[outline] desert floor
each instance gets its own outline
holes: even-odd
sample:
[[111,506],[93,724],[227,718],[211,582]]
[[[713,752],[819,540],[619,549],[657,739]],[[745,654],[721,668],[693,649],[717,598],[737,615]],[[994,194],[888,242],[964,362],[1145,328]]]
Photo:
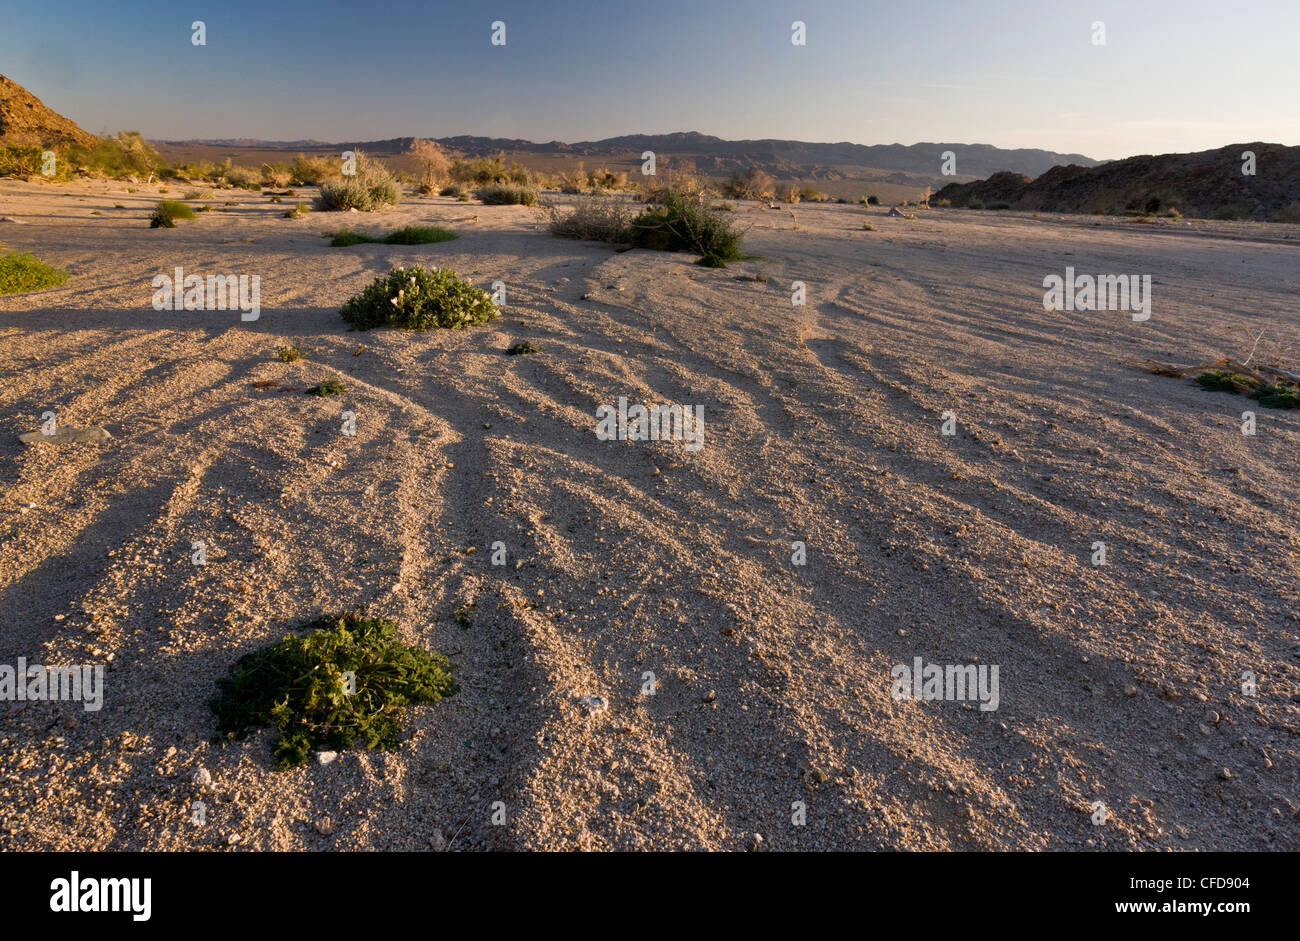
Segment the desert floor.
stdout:
[[[936,209],[911,221],[859,206],[736,207],[753,259],[712,271],[685,257],[552,238],[536,210],[410,197],[391,213],[285,219],[265,195],[219,190],[213,211],[170,230],[147,227],[157,186],[3,184],[0,242],[73,272],[63,287],[0,300],[0,663],[109,663],[103,711],[50,702],[0,704],[0,849],[747,849],[761,833],[763,849],[1299,849],[1300,416],[1127,366],[1134,356],[1187,362],[1284,346],[1300,352],[1300,226],[1155,222]],[[222,747],[206,701],[237,658],[319,614],[353,607],[395,619],[405,638],[451,655],[462,692],[407,714],[408,740],[394,753],[348,750],[330,764],[271,772],[268,732]],[[391,265],[447,266],[483,288],[504,280],[508,304],[493,324],[454,332],[348,332],[337,308]],[[1153,276],[1152,319],[1138,324],[1125,312],[1044,312],[1042,278],[1066,270]],[[919,656],[929,663],[999,665],[1000,706],[893,700],[890,668]],[[597,441],[595,408],[618,400],[704,406],[705,444]],[[153,311],[151,279],[178,266],[190,273],[260,275],[262,313]],[[329,248],[320,233],[347,225],[374,233],[410,223],[442,223],[462,237],[436,246]],[[50,409],[64,425],[108,427],[113,440],[91,444],[19,443]],[[335,399],[254,386],[267,379],[306,386],[333,375],[349,388]],[[274,351],[295,341],[309,358],[286,365]],[[532,340],[538,355],[504,356],[516,340]],[[1240,433],[1243,410],[1258,412],[1256,435]],[[609,709],[588,715],[582,696],[606,697]],[[489,564],[494,541],[506,543],[508,565]],[[341,434],[343,410],[356,412],[356,437]],[[791,282],[806,283],[807,305],[791,304]],[[792,541],[806,543],[807,565],[792,565]],[[955,413],[957,435],[940,435],[943,412]],[[190,562],[196,540],[206,543],[207,566]]]

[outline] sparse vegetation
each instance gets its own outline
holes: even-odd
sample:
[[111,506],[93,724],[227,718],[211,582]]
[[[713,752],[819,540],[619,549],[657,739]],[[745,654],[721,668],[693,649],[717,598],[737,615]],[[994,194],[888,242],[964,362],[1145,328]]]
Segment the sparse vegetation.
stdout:
[[287,163],[263,163],[260,170],[262,182],[267,185],[277,188],[283,188],[289,184],[293,176],[293,169]]
[[874,195],[867,195],[864,200],[864,204],[873,206],[879,205],[879,198]]
[[527,186],[530,182],[530,176],[527,170],[513,161],[507,166],[502,153],[493,158],[480,157],[453,161],[449,171],[452,179],[457,182],[479,186],[486,186],[494,184],[512,184],[520,187]]
[[486,205],[519,205],[532,206],[537,204],[537,194],[536,190],[526,186],[518,185],[491,185],[480,187],[474,191],[474,195]]
[[354,175],[327,180],[322,183],[316,208],[325,211],[346,211],[352,209],[360,211],[373,211],[388,205],[395,205],[400,201],[401,191],[400,186],[389,171],[381,164],[359,151],[356,154],[356,171]]
[[223,177],[226,183],[237,188],[253,191],[260,191],[262,184],[262,174],[260,169],[240,166],[231,166],[224,170]]
[[632,220],[628,225],[627,238],[634,246],[656,250],[693,252],[702,256],[698,263],[710,267],[724,267],[727,262],[743,258],[740,249],[742,234],[734,230],[730,221],[722,214],[708,207],[701,199],[672,192],[666,197],[664,205],[649,209]]
[[463,198],[467,196],[469,192],[462,184],[451,184],[444,187],[439,191],[439,195],[446,197],[458,197]]
[[420,166],[420,172],[417,178],[418,191],[422,194],[428,194],[435,191],[439,183],[447,177],[450,171],[451,161],[440,145],[433,140],[415,139],[410,149],[410,153]]
[[506,354],[511,356],[528,354],[540,352],[538,348],[529,341],[516,342],[506,350]]
[[592,196],[580,197],[573,209],[566,214],[562,214],[555,206],[548,207],[549,217],[549,230],[556,236],[569,238],[612,242],[625,240],[627,228],[631,215],[626,205],[616,198]]
[[364,748],[397,749],[402,731],[401,711],[410,704],[433,703],[458,692],[449,661],[439,654],[399,642],[394,622],[349,613],[320,619],[306,625],[300,634],[291,634],[276,643],[239,658],[230,677],[217,680],[218,693],[210,702],[219,735],[240,740],[256,727],[272,727],[278,732],[273,745],[273,765],[278,771],[303,764],[314,750],[340,751],[361,743]]
[[361,330],[387,326],[419,330],[435,328],[461,328],[491,320],[497,313],[490,294],[460,279],[452,270],[442,269],[427,270],[418,265],[410,268],[394,268],[388,275],[379,277],[360,294],[350,299],[339,311],[344,320]]
[[0,295],[29,292],[62,285],[70,276],[66,271],[49,265],[26,253],[12,253],[0,257]]
[[290,363],[304,359],[305,354],[297,344],[289,346],[282,346],[277,349],[277,358],[283,362]]
[[150,219],[150,228],[163,227],[174,228],[176,219],[190,220],[196,217],[194,210],[183,202],[163,199],[158,202]]
[[343,247],[366,243],[378,243],[394,245],[406,245],[429,244],[453,240],[459,237],[456,233],[434,226],[408,226],[383,236],[372,236],[343,229],[332,235],[331,247]]
[[307,214],[312,210],[304,203],[300,201],[291,209],[285,210],[283,214],[284,218],[296,218]]
[[735,172],[723,185],[723,195],[733,198],[742,199],[758,199],[763,198],[771,194],[775,185],[772,177],[765,172],[753,167],[740,171]]
[[182,197],[187,200],[208,200],[214,198],[214,190],[207,188],[201,189],[193,189],[187,190]]
[[297,185],[316,185],[321,184],[328,180],[342,176],[339,161],[321,157],[306,157],[298,154],[291,167],[290,183]]
[[1292,203],[1280,211],[1274,218],[1274,222],[1300,224],[1300,200]]

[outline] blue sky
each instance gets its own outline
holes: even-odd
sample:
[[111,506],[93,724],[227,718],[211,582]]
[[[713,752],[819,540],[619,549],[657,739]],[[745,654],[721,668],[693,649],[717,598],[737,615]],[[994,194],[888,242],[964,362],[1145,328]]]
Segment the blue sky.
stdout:
[[[314,2],[0,0],[0,71],[90,131],[134,129],[156,139],[245,137],[337,141],[466,134],[574,141],[625,134],[695,130],[727,138],[781,138],[868,143],[942,141],[1043,148],[1104,158],[1210,148],[1254,139],[1300,145],[1300,0],[892,0],[533,0],[529,2]],[[489,44],[492,21],[506,22],[506,46]],[[791,22],[806,22],[807,45],[791,44]],[[207,46],[191,44],[191,22],[206,23]],[[1093,45],[1093,22],[1105,23],[1106,45]]]

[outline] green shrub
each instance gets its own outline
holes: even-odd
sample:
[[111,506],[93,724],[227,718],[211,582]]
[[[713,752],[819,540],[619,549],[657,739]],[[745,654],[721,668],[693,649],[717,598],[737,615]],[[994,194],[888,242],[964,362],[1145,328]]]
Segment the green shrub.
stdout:
[[361,330],[384,326],[421,330],[433,328],[461,328],[493,319],[497,312],[489,293],[462,280],[452,271],[445,269],[427,270],[418,265],[410,268],[395,268],[386,276],[379,277],[360,294],[346,302],[339,312],[344,320]]
[[1295,409],[1300,408],[1300,389],[1286,387],[1275,385],[1266,385],[1259,390],[1258,397],[1260,404],[1270,408],[1285,409]]
[[150,224],[151,228],[162,227],[174,228],[174,220],[179,218],[187,220],[195,218],[195,213],[193,209],[184,203],[173,200],[160,200],[151,216]]
[[468,191],[462,184],[451,184],[444,187],[440,190],[439,195],[446,197],[460,197],[468,195]]
[[296,218],[308,214],[311,210],[306,204],[300,201],[291,209],[285,210],[283,214],[284,218]]
[[522,341],[514,344],[506,350],[506,354],[510,356],[536,353],[540,350],[529,341]]
[[42,148],[34,145],[0,144],[0,177],[11,177],[24,178],[39,175],[42,167]]
[[343,247],[366,243],[378,243],[394,245],[407,245],[430,244],[458,239],[458,234],[435,226],[408,226],[381,237],[372,236],[343,229],[333,235],[330,247]]
[[534,206],[537,201],[537,191],[526,186],[501,184],[480,187],[474,191],[474,195],[486,205],[517,205]]
[[215,192],[209,188],[191,189],[185,192],[183,198],[187,200],[208,200],[214,198]]
[[248,190],[261,190],[262,172],[258,169],[240,166],[231,166],[224,170],[223,177],[226,182],[235,187]]
[[218,734],[241,739],[256,727],[271,727],[278,732],[273,747],[273,765],[278,771],[303,764],[314,750],[344,750],[361,742],[365,748],[397,749],[402,731],[401,711],[410,704],[433,703],[458,692],[448,660],[440,654],[400,643],[393,622],[352,613],[319,619],[306,625],[302,632],[239,658],[230,677],[217,680],[218,693],[208,704],[217,717]]
[[390,172],[381,164],[358,151],[356,155],[356,171],[353,175],[327,180],[321,184],[320,196],[317,201],[317,208],[326,211],[346,211],[354,208],[360,211],[372,211],[387,205],[396,205],[401,199],[401,187]]
[[343,394],[347,391],[346,387],[340,380],[335,377],[331,377],[312,387],[306,390],[307,394],[323,397]]
[[277,356],[282,362],[289,363],[295,362],[303,359],[305,355],[299,346],[295,344],[291,346],[282,346],[277,349]]
[[879,198],[874,195],[868,195],[865,199],[865,203],[868,205],[879,205]]
[[702,256],[699,263],[711,267],[724,267],[726,262],[743,258],[740,249],[742,234],[735,231],[725,215],[709,208],[699,200],[690,198],[676,192],[668,192],[664,205],[647,210],[632,220],[627,228],[627,238],[634,246],[655,250],[692,252]]
[[550,232],[556,236],[576,239],[614,242],[626,239],[630,213],[626,206],[618,199],[596,196],[580,198],[570,212],[563,214],[555,207],[548,207]]
[[44,263],[29,254],[21,253],[13,253],[5,256],[0,256],[0,295],[29,292],[62,285],[69,276],[67,272]]
[[155,174],[166,167],[166,162],[137,131],[121,131],[115,135],[98,139],[90,146],[75,144],[67,146],[61,164],[67,168],[84,168],[92,173],[117,178],[131,176],[147,176]]
[[290,182],[296,185],[314,185],[321,184],[328,180],[341,176],[341,165],[339,161],[323,157],[306,157],[300,154],[296,158],[290,169]]

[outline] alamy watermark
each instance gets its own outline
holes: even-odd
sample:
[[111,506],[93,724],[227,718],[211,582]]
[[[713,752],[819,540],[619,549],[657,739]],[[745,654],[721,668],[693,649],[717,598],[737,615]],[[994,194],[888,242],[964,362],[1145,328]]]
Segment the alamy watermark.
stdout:
[[0,701],[81,701],[85,711],[98,711],[103,707],[104,665],[43,666],[39,664],[29,666],[25,658],[19,656],[16,667],[0,663]]
[[241,320],[247,322],[256,321],[260,315],[260,275],[254,275],[186,275],[182,267],[177,266],[173,275],[159,274],[152,279],[151,286],[156,289],[152,301],[155,311],[172,310],[241,310]]
[[999,665],[949,664],[945,665],[933,664],[925,665],[921,657],[915,657],[911,669],[905,664],[895,665],[891,670],[891,694],[895,700],[934,700],[957,701],[979,700],[981,712],[995,711],[999,705]]
[[1044,278],[1043,287],[1047,289],[1043,297],[1043,306],[1046,311],[1103,310],[1118,310],[1131,311],[1133,321],[1147,321],[1151,314],[1151,275],[1075,275],[1074,267],[1067,267],[1064,278],[1056,274],[1049,274]]
[[624,440],[629,441],[684,441],[686,451],[698,451],[704,444],[704,427],[703,406],[655,405],[645,406],[638,404],[628,405],[627,397],[619,396],[617,409],[611,405],[600,405],[595,410],[597,438],[602,441]]

